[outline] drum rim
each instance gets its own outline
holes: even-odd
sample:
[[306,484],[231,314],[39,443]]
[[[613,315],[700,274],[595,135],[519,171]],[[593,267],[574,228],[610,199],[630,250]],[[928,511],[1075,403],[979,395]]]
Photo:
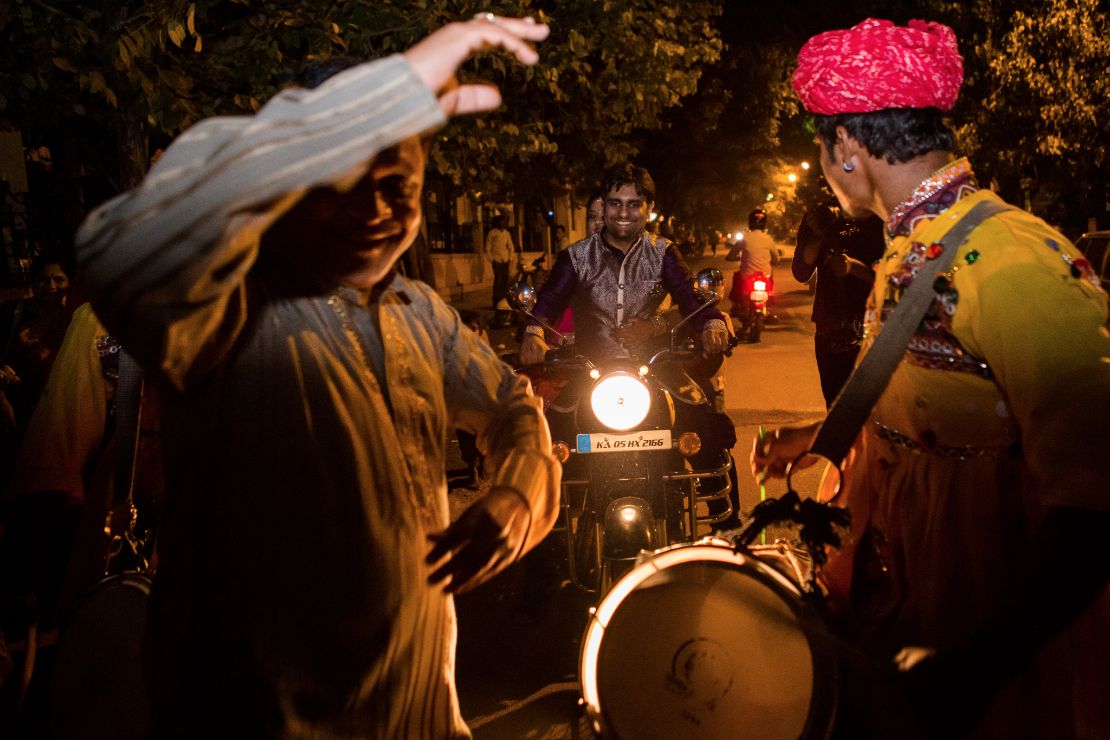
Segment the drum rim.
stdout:
[[[596,607],[591,607],[589,620],[582,639],[579,662],[579,679],[583,708],[594,732],[601,737],[615,737],[601,705],[596,677],[601,644],[609,623],[622,602],[648,578],[668,568],[694,561],[706,561],[752,567],[766,579],[765,584],[774,591],[781,589],[791,598],[783,598],[789,608],[799,617],[811,618],[813,611],[804,600],[800,588],[784,574],[745,550],[722,543],[716,544],[709,540],[693,543],[680,543],[655,551],[650,558],[635,566],[612,586]],[[817,649],[808,632],[803,632],[809,644],[814,678],[820,675],[828,676],[830,685],[824,686],[815,680],[812,688],[811,707],[801,737],[826,737],[831,730],[836,716],[838,670],[835,658]]]

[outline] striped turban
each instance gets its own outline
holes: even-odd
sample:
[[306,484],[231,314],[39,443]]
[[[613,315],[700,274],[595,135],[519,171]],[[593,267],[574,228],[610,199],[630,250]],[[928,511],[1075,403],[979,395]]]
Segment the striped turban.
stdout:
[[868,19],[849,29],[824,32],[808,40],[799,52],[798,65],[792,79],[794,89],[806,109],[812,113],[826,115],[869,112],[889,108],[919,108],[934,107],[947,112],[954,105],[963,76],[962,61],[952,29],[940,23],[911,20],[906,28],[886,20]]

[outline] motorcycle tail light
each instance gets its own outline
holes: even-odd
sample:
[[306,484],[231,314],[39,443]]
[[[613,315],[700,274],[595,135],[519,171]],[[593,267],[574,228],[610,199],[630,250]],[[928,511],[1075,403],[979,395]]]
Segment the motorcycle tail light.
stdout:
[[753,281],[753,291],[766,291],[767,285],[766,281],[758,280]]
[[690,457],[698,453],[701,449],[701,441],[699,436],[693,432],[683,432],[678,438],[677,444],[680,454],[686,457]]
[[569,458],[570,454],[570,448],[565,442],[557,441],[552,444],[552,454],[561,464],[566,462]]

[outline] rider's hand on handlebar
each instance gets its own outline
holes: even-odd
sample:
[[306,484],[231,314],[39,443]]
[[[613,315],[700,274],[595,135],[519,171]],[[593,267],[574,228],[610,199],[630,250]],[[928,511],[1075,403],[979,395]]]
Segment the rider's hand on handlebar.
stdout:
[[[778,428],[763,438],[755,440],[750,458],[750,464],[753,477],[760,481],[763,477],[785,478],[787,466],[809,448],[820,426],[819,422],[802,427],[792,428],[788,427]],[[819,458],[812,455],[807,455],[799,459],[795,467],[801,469],[812,466]]]
[[534,334],[526,334],[520,348],[519,355],[520,361],[522,365],[529,365],[544,362],[546,354],[550,348],[544,339]]
[[429,534],[428,538],[433,544],[426,558],[426,563],[436,569],[427,577],[430,584],[443,583],[445,591],[452,593],[465,593],[484,582],[513,562],[522,549],[531,523],[531,512],[523,497],[512,489],[495,487],[485,496],[479,499],[442,533]]
[[722,354],[729,350],[729,334],[725,329],[716,327],[707,327],[701,334],[702,345],[706,356],[714,354]]

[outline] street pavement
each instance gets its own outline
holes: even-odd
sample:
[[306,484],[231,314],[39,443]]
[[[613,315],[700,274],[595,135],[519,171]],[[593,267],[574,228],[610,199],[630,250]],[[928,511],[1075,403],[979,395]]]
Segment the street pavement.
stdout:
[[[580,644],[595,597],[576,588],[566,578],[565,538],[557,531],[528,556],[474,592],[458,598],[459,641],[456,671],[462,712],[477,739],[533,738],[540,740],[593,737],[579,705],[578,663]],[[787,260],[775,270],[774,320],[767,325],[760,343],[739,345],[725,365],[726,411],[737,426],[738,442],[733,452],[739,469],[741,509],[748,512],[760,499],[760,489],[748,471],[747,458],[760,424],[773,426],[806,422],[822,417],[824,408],[812,352],[811,297],[806,287],[793,280]],[[452,511],[457,514],[481,492],[467,479],[460,458],[449,461]],[[459,312],[468,311],[488,322],[493,318],[488,288],[450,297]],[[730,281],[736,263],[726,263],[722,256],[689,259],[692,272],[710,265],[722,270]],[[803,496],[815,493],[820,472],[814,467],[795,476],[794,486]],[[489,332],[491,344],[515,350],[514,330],[494,327]],[[786,491],[782,481],[769,483],[766,495],[775,496]],[[771,530],[768,542],[787,532]]]

